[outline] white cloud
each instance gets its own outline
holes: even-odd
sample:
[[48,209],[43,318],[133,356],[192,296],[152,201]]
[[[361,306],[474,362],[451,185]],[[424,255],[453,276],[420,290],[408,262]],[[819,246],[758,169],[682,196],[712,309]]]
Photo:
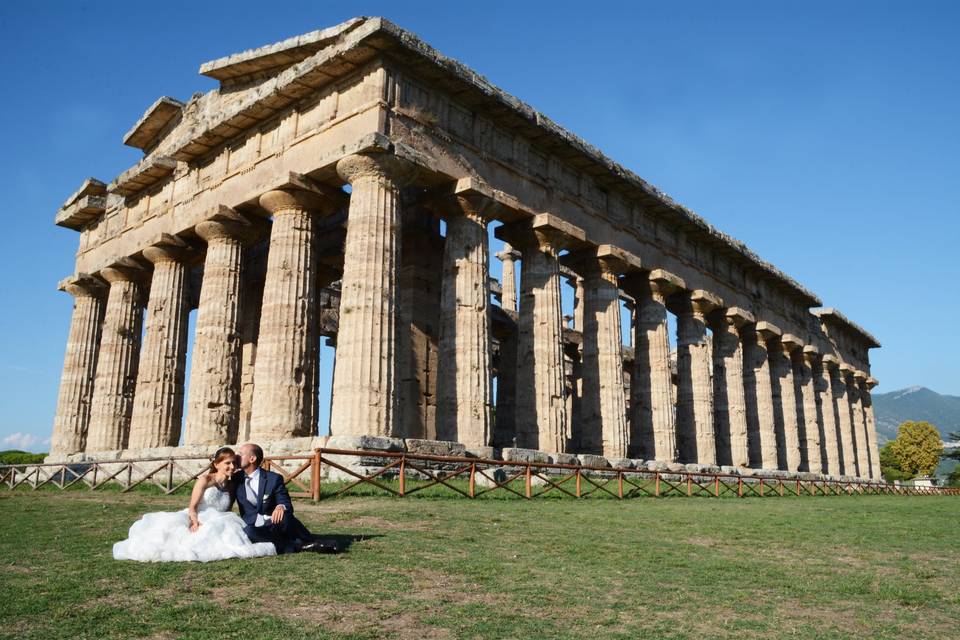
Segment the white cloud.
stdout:
[[50,440],[49,438],[42,439],[34,434],[16,432],[5,437],[0,442],[1,448],[8,449],[14,449],[38,452],[44,450],[49,446]]

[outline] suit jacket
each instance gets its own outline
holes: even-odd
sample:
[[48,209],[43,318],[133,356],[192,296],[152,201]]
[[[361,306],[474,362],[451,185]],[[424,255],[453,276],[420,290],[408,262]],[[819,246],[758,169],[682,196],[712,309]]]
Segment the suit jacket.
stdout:
[[236,499],[240,516],[249,526],[255,526],[256,516],[260,514],[269,517],[277,505],[282,505],[285,509],[286,516],[293,516],[293,506],[281,475],[261,468],[258,494],[256,503],[252,503],[247,499],[245,481],[245,474],[241,472],[237,474],[237,479]]

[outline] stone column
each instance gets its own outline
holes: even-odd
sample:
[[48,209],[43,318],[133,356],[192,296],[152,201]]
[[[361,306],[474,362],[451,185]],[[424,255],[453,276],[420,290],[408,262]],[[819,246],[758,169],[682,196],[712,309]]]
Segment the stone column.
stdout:
[[677,358],[678,380],[677,411],[678,452],[680,462],[707,464],[716,464],[716,453],[713,414],[713,391],[710,372],[711,358],[706,332],[706,314],[723,304],[719,298],[702,290],[677,295]]
[[654,270],[647,275],[637,274],[624,277],[624,287],[635,298],[634,341],[635,362],[631,383],[631,441],[636,449],[636,455],[644,459],[672,462],[677,460],[676,430],[670,362],[670,350],[666,298],[685,285],[680,278],[664,270]]
[[143,251],[144,257],[154,265],[149,298],[147,305],[146,327],[140,356],[128,447],[134,449],[179,445],[183,415],[184,385],[188,331],[189,301],[188,267],[185,263],[188,253],[182,240],[167,235]]
[[318,354],[315,231],[318,216],[332,213],[335,203],[318,193],[301,189],[290,188],[267,192],[260,197],[260,205],[272,214],[273,220],[271,229],[254,374],[255,382],[251,417],[250,438],[255,441],[311,436],[316,432],[314,405],[316,359]]
[[573,329],[579,332],[583,332],[585,321],[585,299],[584,278],[579,276],[573,279],[574,295],[573,324]]
[[850,401],[848,391],[847,375],[853,372],[852,367],[842,362],[839,366],[838,374],[834,378],[834,394],[838,418],[838,423],[841,439],[841,446],[843,467],[842,474],[848,476],[860,476],[857,464],[856,442],[852,425]]
[[585,441],[580,444],[585,451],[601,454],[609,458],[627,458],[628,434],[624,389],[618,279],[619,263],[601,258],[595,258],[583,266],[583,323],[582,327],[583,345],[582,365],[583,393],[581,404],[581,419]]
[[815,367],[817,401],[823,428],[822,441],[822,472],[831,475],[840,475],[841,461],[838,436],[836,407],[833,392],[833,383],[831,373],[831,367],[836,367],[832,356],[828,354],[823,356]]
[[751,466],[775,471],[778,467],[772,384],[767,341],[779,338],[782,333],[778,327],[766,321],[759,321],[754,325],[745,327],[741,333],[745,343],[750,345],[749,352],[749,361],[745,365],[745,387],[752,392],[747,394],[747,408],[748,426],[751,444]]
[[819,350],[811,344],[803,347],[802,353],[796,364],[798,399],[798,406],[804,416],[805,434],[804,447],[807,471],[818,474],[823,473],[824,464],[821,455],[821,446],[823,426],[822,417],[818,411],[814,372],[815,362],[819,355]]
[[872,464],[871,468],[873,480],[883,480],[879,459],[879,452],[876,428],[876,422],[873,408],[871,390],[879,383],[876,379],[868,376],[861,391],[869,446],[870,447]]
[[438,439],[460,442],[469,447],[482,447],[491,445],[492,387],[489,296],[488,289],[489,268],[487,224],[492,202],[483,196],[463,194],[444,199],[440,206],[447,215],[447,230],[443,256],[440,314],[437,416]]
[[866,403],[863,396],[867,394],[867,374],[862,371],[858,370],[853,373],[854,384],[857,388],[856,402],[853,406],[853,424],[857,432],[857,440],[860,444],[859,450],[860,454],[860,475],[865,478],[873,479],[874,475],[873,467],[876,459],[873,454],[873,447],[870,441],[870,427],[867,421]]
[[564,368],[559,264],[556,257],[560,248],[558,236],[549,230],[537,230],[522,239],[521,290],[518,333],[516,425],[518,446],[555,452],[565,452],[569,437],[564,394]]
[[517,360],[517,334],[515,330],[499,336],[499,364],[497,386],[497,396],[495,420],[494,446],[503,447],[510,447],[515,446],[516,431],[515,418],[516,388]]
[[747,311],[733,306],[721,314],[714,326],[713,373],[714,395],[714,416],[718,464],[742,467],[749,467],[749,451],[744,372],[743,344],[739,332],[745,325],[755,323],[755,318]]
[[236,443],[239,423],[240,397],[240,363],[241,353],[240,318],[242,259],[243,245],[248,233],[245,227],[238,221],[215,219],[199,223],[195,228],[197,235],[207,243],[202,282],[196,319],[185,424],[184,444],[203,444]]
[[400,189],[412,175],[411,169],[390,153],[348,155],[337,163],[337,171],[352,187],[350,200],[341,295],[340,316],[331,425],[331,435],[394,435],[396,407],[396,362],[397,288],[399,257]]
[[86,450],[91,451],[117,450],[126,448],[135,388],[143,318],[143,292],[141,281],[144,276],[142,270],[125,266],[115,265],[102,270],[100,274],[110,285],[103,325],[95,377]]
[[520,253],[514,249],[509,243],[504,243],[504,247],[502,251],[497,253],[496,257],[502,261],[501,304],[502,308],[512,311],[517,311],[517,295],[515,266],[516,260],[520,258]]
[[67,343],[50,448],[51,457],[58,458],[84,451],[86,442],[99,342],[105,306],[105,288],[100,279],[84,274],[61,281],[58,288],[71,294],[74,299],[72,318]]
[[799,424],[797,409],[796,386],[793,371],[792,354],[803,345],[799,339],[791,334],[783,334],[779,342],[770,342],[771,350],[775,345],[778,349],[771,352],[771,372],[774,377],[773,381],[774,397],[779,386],[781,424],[777,426],[782,428],[782,439],[777,440],[783,445],[782,456],[777,457],[783,469],[792,472],[800,471],[801,462]]

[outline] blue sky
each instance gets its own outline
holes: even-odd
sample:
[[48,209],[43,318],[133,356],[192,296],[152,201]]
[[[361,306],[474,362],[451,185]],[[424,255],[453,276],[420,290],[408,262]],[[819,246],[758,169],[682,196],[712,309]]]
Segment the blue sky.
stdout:
[[160,5],[125,2],[9,2],[0,3],[0,52],[5,74],[0,103],[4,147],[0,162],[5,201],[5,232],[0,237],[1,292],[7,306],[0,320],[0,448],[16,445],[43,451],[50,433],[71,307],[69,295],[55,291],[56,281],[72,272],[77,234],[51,224],[55,211],[88,175],[108,181],[137,161],[140,151],[122,146],[121,137],[160,94],[184,99],[217,84],[196,74],[201,62],[340,22],[356,15],[383,15],[415,33],[447,55],[459,59],[595,145],[738,239],[874,333],[885,346],[872,352],[873,371],[884,392],[916,384],[960,396],[956,320],[960,315],[957,254],[960,237],[960,82],[960,2],[562,2],[536,3],[366,2],[167,2]]

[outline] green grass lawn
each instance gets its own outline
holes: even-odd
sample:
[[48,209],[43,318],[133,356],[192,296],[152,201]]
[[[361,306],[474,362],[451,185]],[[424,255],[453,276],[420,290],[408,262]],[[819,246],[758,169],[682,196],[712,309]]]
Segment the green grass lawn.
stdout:
[[111,560],[111,547],[143,511],[182,509],[187,497],[108,493],[0,490],[0,638],[484,638],[954,638],[960,636],[960,497],[863,496],[776,499],[505,500],[351,498],[295,503],[299,515],[316,534],[358,537],[339,557],[309,554],[204,564],[143,564]]

